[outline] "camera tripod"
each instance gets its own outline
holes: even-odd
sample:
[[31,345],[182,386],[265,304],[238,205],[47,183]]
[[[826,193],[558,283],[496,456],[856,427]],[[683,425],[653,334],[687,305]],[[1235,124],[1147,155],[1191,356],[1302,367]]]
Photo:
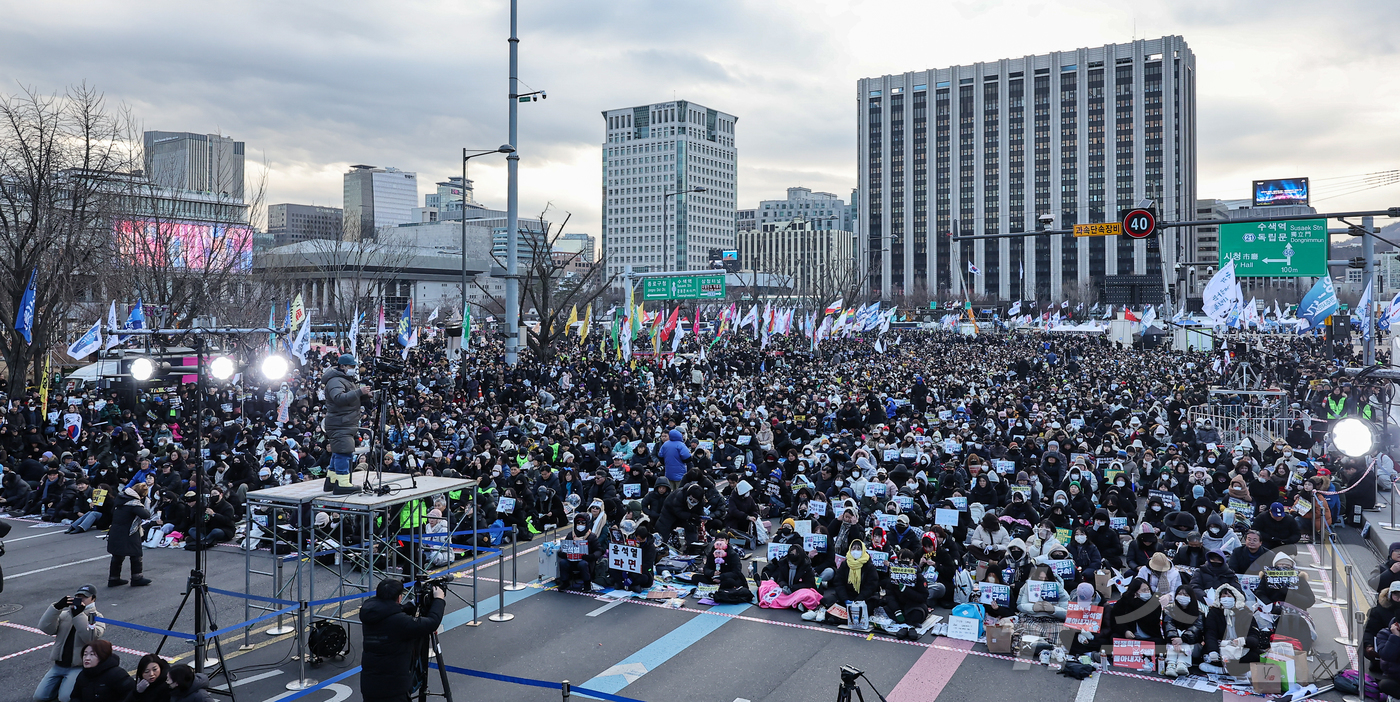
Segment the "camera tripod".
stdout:
[[438,634],[435,630],[427,638],[420,641],[418,655],[414,662],[413,670],[415,681],[417,685],[417,702],[426,702],[429,693],[428,654],[430,650],[436,660],[442,687],[442,695],[448,702],[452,702],[449,679]]
[[[203,621],[207,616],[210,629],[218,630],[217,624],[206,614],[211,611],[210,595],[203,571],[197,568],[191,570],[183,597],[166,629],[173,630],[185,606],[190,603],[191,595],[195,598],[194,606],[196,618],[194,652],[196,667],[201,672],[205,664],[204,660],[206,643]],[[206,688],[208,692],[221,695],[226,695],[231,699],[235,699],[224,653],[219,638],[215,636],[213,643],[217,658],[217,663],[212,672],[207,673],[211,682],[215,676],[223,675],[228,689]],[[164,635],[153,653],[159,654],[170,635]]]
[[[859,686],[859,679],[865,677],[864,672],[844,664],[841,668],[841,685],[838,691],[837,702],[853,702],[852,693],[855,699],[864,702],[863,694]],[[887,701],[866,677],[866,682],[871,685],[872,690],[881,702]]]

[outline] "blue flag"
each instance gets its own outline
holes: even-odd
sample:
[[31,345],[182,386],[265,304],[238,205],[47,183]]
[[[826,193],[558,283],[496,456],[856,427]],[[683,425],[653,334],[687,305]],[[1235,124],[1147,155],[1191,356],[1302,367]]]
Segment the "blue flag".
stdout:
[[1306,322],[1306,326],[1299,326],[1299,332],[1307,331],[1316,328],[1339,308],[1339,303],[1335,288],[1329,276],[1323,276],[1304,297],[1298,306],[1297,317]]
[[411,299],[405,308],[397,325],[397,338],[400,345],[406,348],[410,346],[413,303]]
[[127,329],[145,329],[144,305],[139,297],[136,304],[131,310],[124,326]]
[[27,343],[32,343],[32,329],[35,316],[37,273],[37,268],[32,272],[18,309],[15,328],[24,338]]

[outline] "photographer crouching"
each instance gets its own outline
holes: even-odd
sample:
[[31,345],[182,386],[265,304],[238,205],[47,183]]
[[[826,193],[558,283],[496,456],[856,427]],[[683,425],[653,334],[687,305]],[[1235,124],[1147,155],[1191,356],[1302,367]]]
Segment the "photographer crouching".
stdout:
[[326,413],[323,424],[331,459],[323,490],[337,494],[347,494],[355,491],[350,477],[356,436],[360,426],[362,411],[362,398],[373,396],[370,387],[359,385],[355,357],[350,354],[343,354],[338,357],[336,365],[326,369],[322,377],[326,406]]
[[441,623],[445,608],[444,591],[438,585],[420,584],[419,589],[431,592],[431,597],[419,607],[417,603],[404,603],[405,588],[402,581],[390,578],[378,583],[375,596],[368,598],[361,607],[359,616],[362,624],[363,648],[360,692],[364,702],[405,702],[415,686],[413,659],[425,650],[421,646]]

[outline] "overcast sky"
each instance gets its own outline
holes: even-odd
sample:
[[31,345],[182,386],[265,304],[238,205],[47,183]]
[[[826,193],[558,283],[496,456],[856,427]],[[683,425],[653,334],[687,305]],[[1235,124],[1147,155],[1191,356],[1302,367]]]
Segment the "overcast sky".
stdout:
[[[529,88],[548,90],[548,100],[520,106],[521,212],[532,216],[552,201],[552,220],[573,213],[568,231],[599,232],[601,111],[679,97],[738,115],[739,207],[782,196],[786,187],[799,184],[848,196],[855,183],[855,83],[858,78],[1176,34],[1184,36],[1198,59],[1199,196],[1242,199],[1252,178],[1311,176],[1315,204],[1330,210],[1400,205],[1400,186],[1318,201],[1346,191],[1322,179],[1400,168],[1400,3],[1390,1],[1238,0],[967,2],[790,0],[659,2],[616,0],[520,0],[521,78]],[[342,205],[342,173],[351,163],[390,166],[419,173],[420,197],[436,182],[458,172],[461,147],[493,147],[506,141],[508,6],[502,0],[338,2],[0,1],[0,78],[9,93],[22,83],[48,93],[85,80],[134,110],[148,129],[221,133],[246,141],[250,161],[267,162],[268,201]],[[499,156],[471,162],[479,201],[504,208],[505,170]]]

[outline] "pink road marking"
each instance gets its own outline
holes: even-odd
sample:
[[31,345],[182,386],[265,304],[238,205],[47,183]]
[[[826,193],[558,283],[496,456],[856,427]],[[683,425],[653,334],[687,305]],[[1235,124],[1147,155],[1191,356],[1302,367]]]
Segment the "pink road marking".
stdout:
[[[888,697],[889,702],[923,702],[936,699],[952,677],[972,646],[973,642],[945,639],[946,646],[938,649],[932,648],[926,650],[895,687]],[[952,652],[944,649],[958,649]]]
[[1247,702],[1255,698],[1239,695],[1229,691],[1222,691],[1223,697],[1223,702]]

